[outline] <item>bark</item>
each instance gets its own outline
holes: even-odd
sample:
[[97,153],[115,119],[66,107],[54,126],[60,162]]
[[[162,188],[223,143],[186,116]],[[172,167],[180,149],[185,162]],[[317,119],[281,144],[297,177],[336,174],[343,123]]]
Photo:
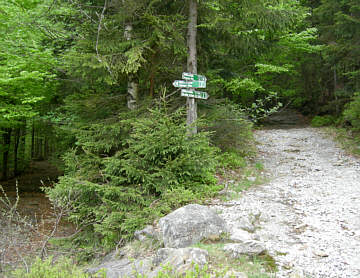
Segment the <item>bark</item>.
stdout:
[[338,85],[337,84],[337,79],[336,64],[334,67],[334,90],[335,104],[336,114],[339,115],[339,106],[338,97],[336,93]]
[[[138,82],[136,77],[135,74],[129,74],[128,79],[128,88],[127,93],[128,91],[127,98],[127,105],[130,110],[136,109],[137,105],[138,97]],[[128,39],[128,41],[132,39],[132,31],[133,29],[131,24],[127,23],[125,26],[124,36],[127,41]]]
[[31,143],[31,159],[33,159],[35,155],[35,128],[34,119],[32,122],[32,128]]
[[45,137],[44,150],[44,156],[45,160],[47,160],[49,156],[49,138],[47,137]]
[[20,142],[18,154],[18,163],[20,166],[20,172],[22,172],[23,171],[26,159],[25,154],[26,145],[26,141],[27,125],[26,120],[24,120],[24,124],[21,129],[20,136]]
[[[188,53],[187,64],[187,71],[196,74],[197,72],[197,52],[196,48],[197,48],[196,44],[197,30],[197,0],[189,0],[189,18],[187,38]],[[197,134],[197,128],[194,123],[197,119],[197,106],[195,98],[191,98],[187,97],[187,124],[189,127],[189,134]]]
[[18,174],[19,173],[18,168],[18,152],[20,140],[20,133],[21,129],[20,127],[15,129],[14,144],[14,176],[16,177]]
[[11,128],[8,128],[4,130],[3,139],[4,144],[3,161],[2,166],[3,164],[2,173],[2,178],[3,180],[7,180],[8,178],[8,166],[9,152],[11,140],[11,136],[12,130]]

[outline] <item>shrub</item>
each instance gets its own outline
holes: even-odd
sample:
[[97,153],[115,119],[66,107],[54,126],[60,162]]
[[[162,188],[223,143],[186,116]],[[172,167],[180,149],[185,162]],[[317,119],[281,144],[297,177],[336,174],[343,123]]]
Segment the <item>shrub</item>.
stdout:
[[344,119],[350,122],[354,129],[360,131],[360,92],[359,92],[355,94],[355,95],[352,102],[349,103],[344,111]]
[[[12,273],[12,277],[17,278],[88,278],[91,276],[85,273],[78,267],[72,263],[70,259],[65,258],[61,258],[58,262],[52,264],[52,259],[51,257],[43,261],[39,258],[37,258],[30,268],[28,273],[25,269],[17,269]],[[105,275],[100,274],[96,277],[101,277],[105,278]]]
[[335,120],[336,119],[332,116],[330,115],[327,115],[323,116],[316,116],[312,119],[311,124],[313,127],[317,127],[328,126],[334,124]]
[[252,125],[250,121],[246,119],[246,117],[244,113],[237,105],[230,102],[223,102],[221,103],[217,103],[203,108],[202,113],[207,120],[208,124],[205,130],[211,131],[211,139],[212,143],[223,151],[228,152],[236,152],[243,156],[251,155],[255,152],[253,135],[252,130]]
[[223,167],[229,169],[243,168],[246,166],[246,162],[244,158],[237,153],[233,152],[225,152],[221,154],[220,154],[218,158],[219,164]]
[[[131,238],[135,230],[178,207],[191,201],[195,201],[213,194],[217,189],[215,177],[217,149],[210,146],[209,137],[211,133],[201,132],[191,137],[187,137],[187,128],[183,111],[179,111],[170,115],[164,110],[152,110],[148,115],[138,118],[120,121],[118,125],[130,124],[129,134],[121,149],[111,155],[105,155],[96,150],[88,149],[80,154],[73,152],[65,156],[67,167],[67,175],[61,178],[55,188],[47,190],[51,200],[61,206],[71,203],[72,209],[68,219],[83,228],[84,232],[78,236],[76,243],[103,246],[111,248],[118,240]],[[81,143],[87,145],[83,136]],[[91,137],[91,146],[96,144]]]

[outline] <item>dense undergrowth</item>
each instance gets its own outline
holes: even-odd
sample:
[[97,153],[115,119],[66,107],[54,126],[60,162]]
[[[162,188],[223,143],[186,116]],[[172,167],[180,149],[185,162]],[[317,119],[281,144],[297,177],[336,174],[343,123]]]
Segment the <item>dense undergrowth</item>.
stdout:
[[[240,176],[254,175],[252,171],[248,172],[246,157],[254,155],[254,143],[250,124],[236,107],[228,103],[218,104],[204,112],[208,117],[208,121],[201,120],[197,122],[200,132],[192,136],[188,136],[188,128],[185,123],[183,109],[169,112],[165,106],[139,113],[128,113],[127,117],[121,116],[121,120],[107,121],[106,125],[99,123],[93,123],[77,127],[76,137],[77,147],[69,150],[63,158],[65,163],[65,174],[53,188],[46,189],[48,196],[56,207],[68,208],[65,212],[66,218],[77,226],[77,235],[63,239],[52,239],[51,243],[55,249],[71,252],[78,263],[83,263],[103,254],[116,246],[120,246],[131,240],[135,230],[139,229],[177,208],[189,203],[202,203],[208,201],[224,188],[228,175],[239,176],[236,181],[240,187],[245,189],[252,184],[241,184]],[[43,261],[36,260],[28,271],[19,269],[11,274],[15,277],[74,277],[89,277],[68,260],[56,259],[56,264],[48,259]],[[187,273],[188,277],[209,277],[210,272],[205,269],[197,273]],[[175,277],[165,271],[158,277]],[[227,128],[231,124],[233,129]]]
[[[131,239],[135,230],[139,229],[177,208],[189,203],[201,203],[212,197],[224,187],[217,182],[216,173],[219,169],[244,164],[244,157],[254,153],[251,125],[236,107],[222,103],[207,111],[208,115],[214,115],[207,121],[200,120],[197,124],[201,132],[189,137],[183,109],[169,112],[166,107],[156,108],[144,112],[140,115],[128,113],[127,117],[121,116],[123,120],[117,119],[105,125],[98,123],[81,127],[76,134],[77,148],[69,150],[64,157],[65,165],[65,175],[61,177],[55,187],[47,189],[47,193],[52,202],[60,207],[68,207],[67,215],[69,220],[75,224],[80,232],[70,240],[72,248],[77,247],[82,255],[81,259],[85,260],[94,257],[94,250],[108,250]],[[234,129],[226,129],[232,119],[231,124]]]
[[316,116],[311,120],[311,125],[315,127],[328,127],[327,132],[333,136],[341,145],[344,149],[350,153],[355,155],[360,156],[360,118],[360,94],[356,92],[352,101],[346,105],[344,110],[342,114],[337,117],[333,115]]

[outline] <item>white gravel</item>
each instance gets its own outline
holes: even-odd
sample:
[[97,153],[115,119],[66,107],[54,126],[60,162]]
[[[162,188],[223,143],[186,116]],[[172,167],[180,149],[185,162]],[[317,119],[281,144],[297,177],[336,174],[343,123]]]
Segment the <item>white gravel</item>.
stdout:
[[[221,213],[230,229],[232,238],[243,238],[247,236],[252,239],[261,241],[277,262],[279,270],[276,277],[351,278],[360,277],[360,160],[348,155],[318,129],[310,128],[296,128],[292,129],[277,129],[256,131],[256,136],[259,146],[259,153],[266,169],[271,175],[269,183],[252,189],[242,194],[241,198],[222,205],[215,206]],[[248,219],[255,226],[255,232],[248,233],[244,231],[244,219]]]

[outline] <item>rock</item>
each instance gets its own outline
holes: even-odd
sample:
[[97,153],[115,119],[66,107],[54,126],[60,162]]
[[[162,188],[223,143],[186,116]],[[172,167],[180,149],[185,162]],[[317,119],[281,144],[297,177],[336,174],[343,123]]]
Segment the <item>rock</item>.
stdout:
[[250,233],[254,233],[255,231],[255,226],[249,221],[250,220],[246,218],[242,218],[239,222],[238,227],[241,229],[246,231]]
[[180,275],[184,274],[188,271],[192,271],[196,264],[201,268],[207,264],[208,260],[208,252],[198,248],[182,248],[178,249],[172,248],[162,248],[157,251],[156,255],[140,259],[123,258],[117,259],[113,256],[107,261],[96,267],[88,269],[89,273],[94,274],[102,270],[106,273],[106,278],[129,278],[142,277],[145,275],[149,278],[153,278],[157,276],[160,271],[165,272],[168,270],[173,274]]
[[250,176],[251,177],[247,177],[247,180],[251,182],[255,182],[256,181],[256,177]]
[[225,274],[224,278],[248,278],[248,277],[245,273],[241,272],[231,271],[233,270],[229,271]]
[[323,251],[321,250],[313,250],[313,254],[319,257],[328,257],[329,255]]
[[165,247],[177,248],[186,247],[201,241],[203,239],[219,236],[226,231],[224,220],[211,209],[207,207],[195,204],[191,204],[178,209],[159,220],[160,233]]
[[238,258],[243,255],[247,255],[251,256],[258,255],[265,253],[266,250],[264,246],[259,242],[252,240],[251,241],[247,241],[242,243],[238,243],[226,244],[224,248],[225,252],[230,254],[232,258]]
[[158,250],[157,254],[153,260],[153,264],[156,268],[147,276],[151,277],[155,277],[158,273],[164,269],[164,266],[170,266],[172,274],[182,275],[189,271],[193,270],[195,264],[201,268],[207,264],[208,260],[208,252],[199,248],[181,248],[177,249],[173,248],[163,248]]
[[231,233],[231,234],[229,239],[234,242],[239,243],[246,241],[252,240],[253,235],[246,231],[239,229],[234,229]]
[[149,225],[142,230],[139,230],[135,231],[134,235],[136,239],[140,240],[138,241],[143,241],[149,238],[152,239],[158,239],[158,235],[155,230],[153,226]]
[[122,259],[108,262],[107,262],[98,266],[98,267],[88,269],[88,273],[94,274],[98,272],[103,269],[105,272],[107,278],[120,278],[124,277],[128,278],[139,277],[138,275],[143,275],[147,274],[151,271],[152,263],[152,258],[148,258],[140,260],[136,260],[134,261],[127,258]]

